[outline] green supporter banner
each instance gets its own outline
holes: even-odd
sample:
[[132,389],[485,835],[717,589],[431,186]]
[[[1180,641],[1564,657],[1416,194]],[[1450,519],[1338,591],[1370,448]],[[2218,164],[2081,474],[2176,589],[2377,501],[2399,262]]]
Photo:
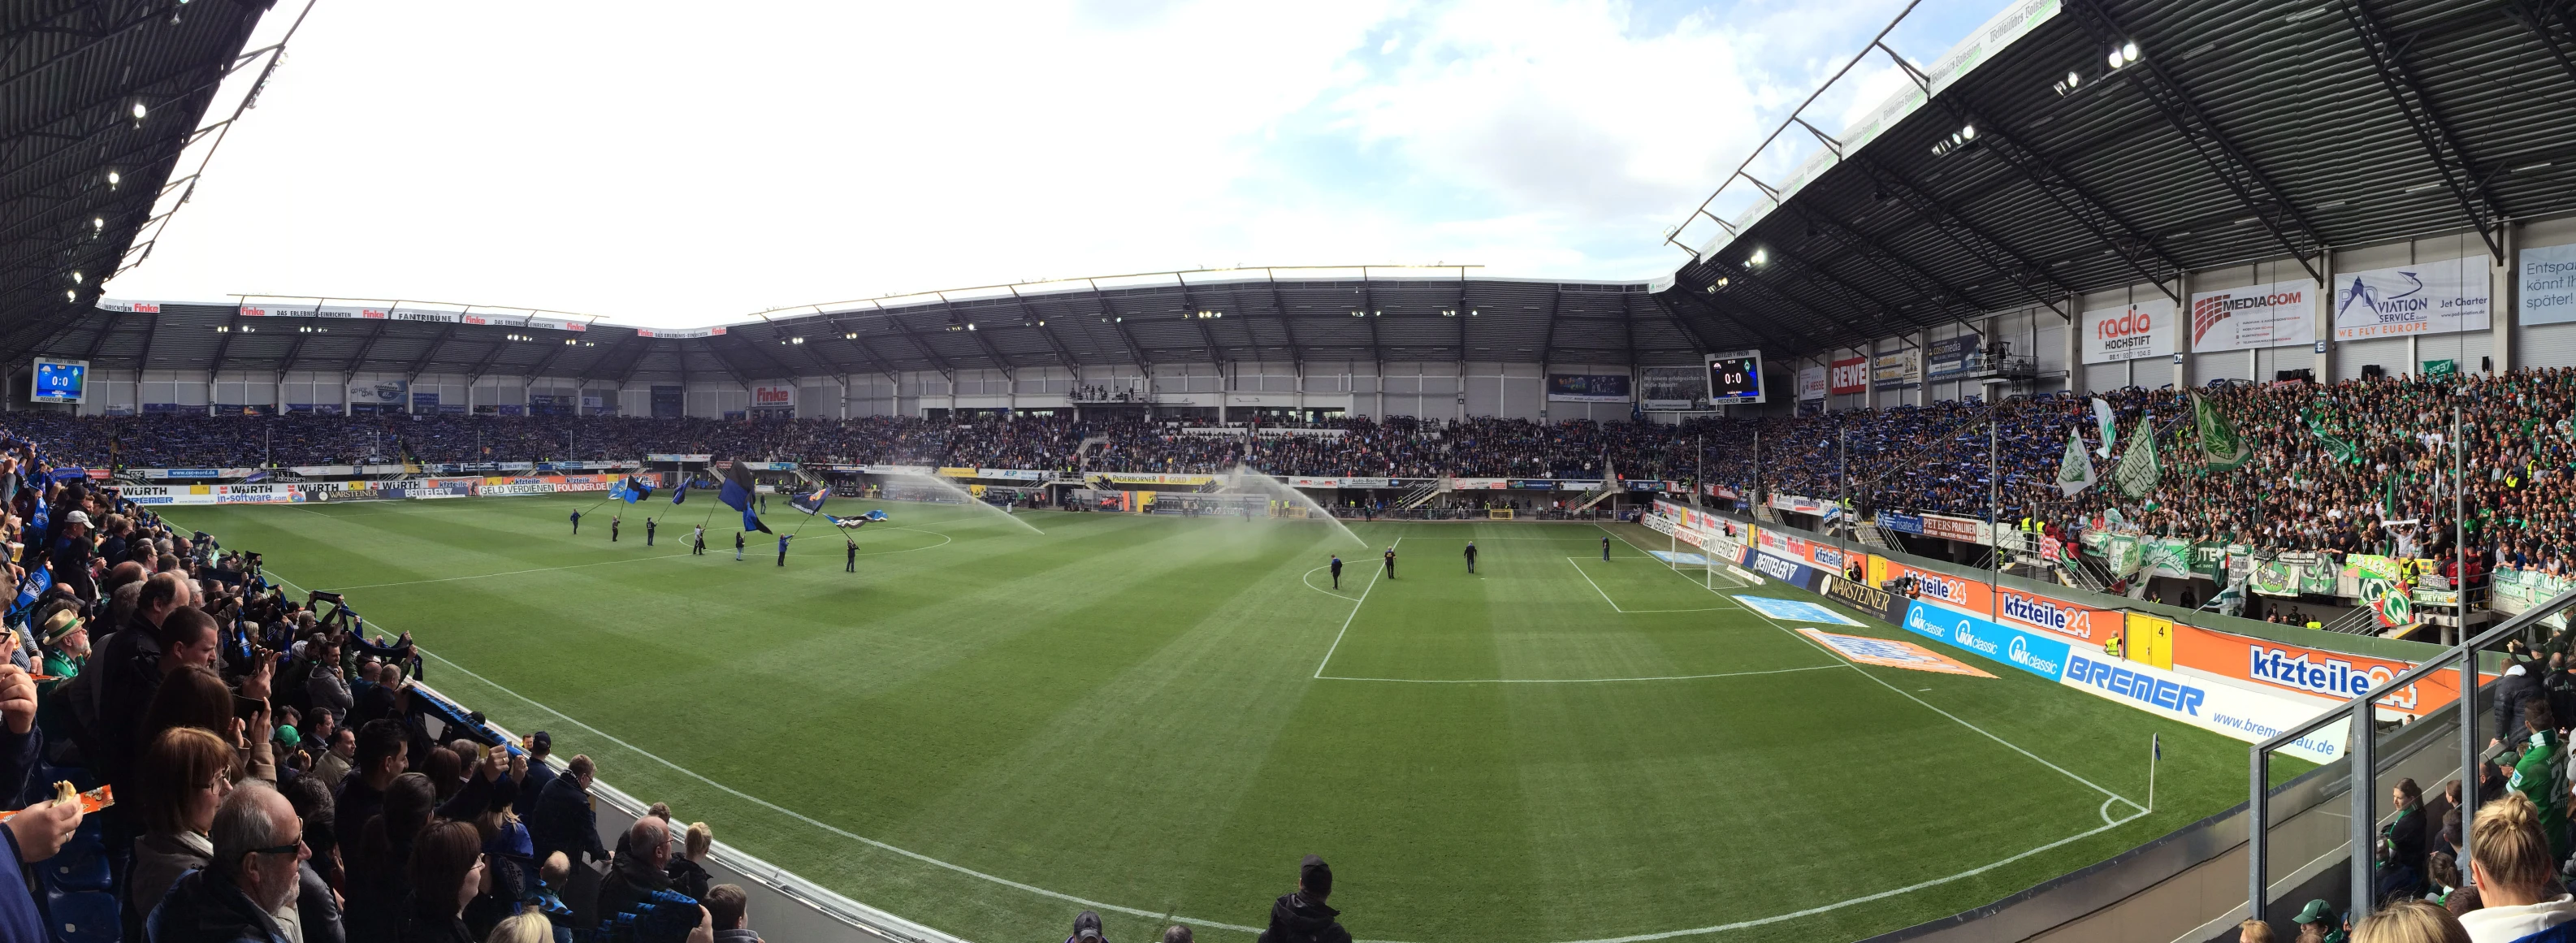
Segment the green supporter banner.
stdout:
[[[2500,570],[2493,575],[2491,606],[2501,612],[2512,614],[2526,612],[2566,590],[2571,583],[2567,578],[2529,570],[2509,570]],[[2553,628],[2565,628],[2567,624],[2566,612],[2545,616],[2541,621]]]
[[2109,537],[2105,550],[2105,556],[2110,572],[2116,577],[2126,577],[2137,573],[2141,567],[2143,560],[2139,537],[2123,534],[2116,534]]
[[2191,548],[2190,569],[2193,576],[2224,584],[2229,550],[2226,545],[2212,543],[2196,544]]
[[2190,540],[2170,538],[2147,538],[2139,541],[2143,569],[2151,577],[2190,578],[2193,574],[2194,545]]
[[2299,595],[2300,587],[2298,568],[2277,559],[2259,562],[2254,569],[2251,580],[2251,588],[2256,594],[2278,597],[2289,597]]

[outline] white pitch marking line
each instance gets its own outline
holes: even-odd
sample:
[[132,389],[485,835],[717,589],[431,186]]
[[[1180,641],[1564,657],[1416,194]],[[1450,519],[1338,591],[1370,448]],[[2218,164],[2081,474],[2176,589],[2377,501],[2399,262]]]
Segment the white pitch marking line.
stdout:
[[[1245,933],[1262,933],[1262,928],[1189,917],[1094,901],[982,872],[862,836],[741,791],[676,764],[497,683],[423,647],[419,651],[500,692],[552,714],[661,765],[745,801],[831,833],[917,861],[1043,897],[1144,918],[1177,921]],[[1956,874],[1789,913],[1720,925],[1621,937],[1571,941],[1564,943],[1636,943],[1725,932],[1787,921],[1885,899],[1973,877],[2014,862],[2107,832],[2147,814],[2142,813]],[[304,589],[279,575],[278,581],[298,590]],[[1393,943],[1373,940],[1360,943]]]
[[[1357,614],[1364,605],[1365,600],[1383,574],[1385,569],[1381,559],[1381,567],[1374,572],[1369,584],[1355,602],[1323,659],[1319,663],[1315,672],[1311,677],[1318,679],[1323,677],[1322,673]],[[1390,549],[1399,546],[1403,538],[1399,537],[1395,542],[1389,545]]]
[[1707,679],[1765,675],[1835,669],[1841,665],[1821,665],[1779,669],[1691,675],[1604,678],[1538,679],[1417,679],[1322,676],[1317,680],[1436,684],[1557,684],[1635,682]]
[[[1904,697],[2063,775],[2146,814],[2146,808],[2138,803],[2103,787],[1961,718],[1927,702],[1860,668],[1858,664],[1845,661],[1817,642],[1792,630],[1767,614],[1744,604],[1723,593],[1717,594],[1762,618],[1780,631],[1809,645],[1851,667],[1861,675]],[[1612,532],[1624,542],[1628,542],[1625,537]]]
[[1304,572],[1301,576],[1301,582],[1311,589],[1338,598],[1358,602],[1357,598],[1315,586],[1311,581],[1311,575],[1318,571],[1328,569],[1329,565],[1319,566]]
[[1613,607],[1614,611],[1623,613],[1627,612],[1614,601],[1588,575],[1574,557],[1569,556],[1565,558],[1578,572],[1602,597],[1605,601]]

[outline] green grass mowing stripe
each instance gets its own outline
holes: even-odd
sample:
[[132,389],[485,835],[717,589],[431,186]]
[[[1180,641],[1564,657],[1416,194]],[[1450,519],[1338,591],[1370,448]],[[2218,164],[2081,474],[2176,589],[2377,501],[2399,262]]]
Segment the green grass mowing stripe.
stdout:
[[[726,840],[871,903],[977,939],[1015,938],[1061,922],[1072,901],[1039,893],[992,895],[990,881],[854,841],[817,841],[813,826],[727,792],[752,794],[832,827],[1077,900],[1112,903],[1113,933],[1152,935],[1165,911],[1255,922],[1295,854],[1321,850],[1344,870],[1349,921],[1365,937],[1561,939],[1719,931],[1734,939],[1864,935],[1979,903],[2081,862],[2109,843],[2058,837],[2103,828],[2094,800],[2036,764],[1993,762],[1995,744],[1878,686],[1820,682],[1835,671],[1629,684],[1371,684],[1310,677],[1340,636],[1331,675],[1379,641],[1406,641],[1419,666],[1452,675],[1472,663],[1590,669],[1655,660],[1683,665],[1736,651],[1815,654],[1746,613],[1618,613],[1701,583],[1646,559],[1589,560],[1601,529],[1494,524],[1491,579],[1464,576],[1458,525],[1362,524],[1373,547],[1404,540],[1403,579],[1378,585],[1364,605],[1326,595],[1315,567],[1332,545],[1291,525],[1225,525],[1119,515],[1058,515],[1043,538],[937,522],[956,542],[840,574],[838,546],[800,539],[787,569],[725,560],[575,568],[462,581],[444,577],[551,568],[640,551],[569,533],[561,502],[526,501],[330,507],[348,520],[261,507],[213,530],[297,577],[312,568],[345,585],[435,579],[365,592],[361,608],[391,616],[496,685],[486,710],[522,729],[559,722],[555,708],[642,738],[672,767],[576,731],[558,746],[608,753],[612,781],[710,819]],[[1924,678],[1906,679],[1954,713],[2042,754],[2088,756],[2100,735],[2147,725],[2032,680]],[[2163,804],[2182,813],[2241,791],[2240,775],[2169,733]],[[1864,774],[1836,787],[1818,751],[1860,757]],[[1818,871],[1749,886],[1785,854]],[[503,684],[545,696],[540,710],[499,691]],[[895,509],[906,524],[930,524],[930,509]],[[1571,549],[1599,590],[1565,571]],[[2060,764],[2101,781],[2095,761]],[[251,520],[302,522],[260,533]]]

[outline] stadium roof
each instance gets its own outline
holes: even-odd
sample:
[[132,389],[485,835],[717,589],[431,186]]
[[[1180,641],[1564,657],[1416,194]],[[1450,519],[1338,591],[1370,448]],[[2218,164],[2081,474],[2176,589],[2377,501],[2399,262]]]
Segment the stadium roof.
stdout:
[[229,304],[111,303],[54,332],[32,353],[92,361],[94,368],[423,373],[563,377],[604,380],[722,379],[735,381],[835,374],[1128,364],[1460,361],[1580,364],[1693,364],[1707,344],[1700,324],[1659,304],[1655,284],[1515,280],[1476,276],[1469,266],[1238,269],[1165,273],[978,288],[768,312],[749,322],[690,330],[636,328],[529,312],[333,299],[257,299]]
[[61,325],[84,314],[103,283],[150,249],[137,239],[158,221],[156,203],[175,209],[193,178],[172,179],[184,151],[221,127],[200,127],[223,79],[257,57],[241,55],[269,0],[21,0],[0,5],[0,316],[0,349],[24,350]]
[[[1752,204],[1733,220],[1706,206],[1672,237],[1696,256],[1678,271],[1666,303],[1712,320],[1711,343],[1801,354],[2029,305],[2065,311],[2067,295],[2158,281],[2170,293],[2177,273],[2295,256],[2319,273],[2322,251],[2472,229],[2500,259],[2504,222],[2576,210],[2576,6],[2560,0],[2313,0],[2251,4],[2234,0],[2031,0],[2017,4],[1928,73],[1904,66],[1917,84],[1837,141],[1793,118],[1766,148],[1815,145],[1821,153],[1788,184],[1730,176],[1712,206]],[[2112,54],[2134,42],[2139,58],[2113,68]]]

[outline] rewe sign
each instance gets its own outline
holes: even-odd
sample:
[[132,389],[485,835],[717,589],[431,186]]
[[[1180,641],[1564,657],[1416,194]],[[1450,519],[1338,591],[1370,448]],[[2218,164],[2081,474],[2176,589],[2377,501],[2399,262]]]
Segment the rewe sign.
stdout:
[[1830,392],[1834,395],[1857,394],[1866,390],[1870,381],[1870,360],[1865,357],[1854,357],[1847,359],[1839,359],[1831,362]]
[[2168,300],[2158,299],[2124,306],[2083,312],[2083,362],[2088,364],[2167,356],[2174,354],[2177,329],[2174,305]]

